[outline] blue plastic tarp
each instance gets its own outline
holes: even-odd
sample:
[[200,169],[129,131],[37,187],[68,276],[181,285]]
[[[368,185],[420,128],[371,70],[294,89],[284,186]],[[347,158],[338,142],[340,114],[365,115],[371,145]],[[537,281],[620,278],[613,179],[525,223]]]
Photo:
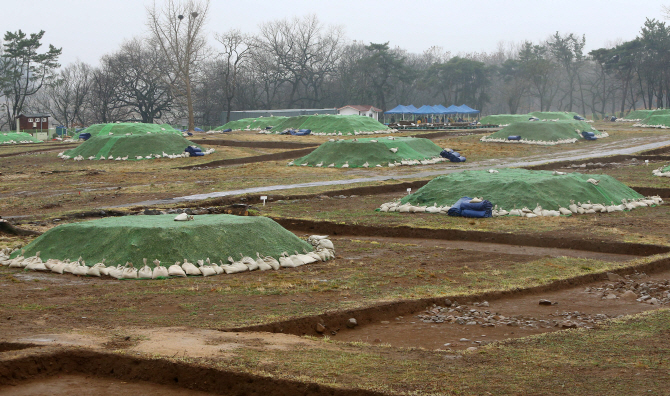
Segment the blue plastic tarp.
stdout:
[[469,203],[472,199],[469,197],[462,197],[448,210],[447,214],[451,216],[457,216],[475,218],[483,218],[492,217],[492,208],[493,206],[491,202],[487,200],[477,203]]

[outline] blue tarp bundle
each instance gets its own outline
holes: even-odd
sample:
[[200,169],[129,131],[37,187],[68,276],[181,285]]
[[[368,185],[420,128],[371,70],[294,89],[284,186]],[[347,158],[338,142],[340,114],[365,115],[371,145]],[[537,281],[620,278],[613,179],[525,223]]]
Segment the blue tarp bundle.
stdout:
[[585,118],[578,115],[573,116],[574,119],[580,121],[584,121],[585,119]]
[[80,133],[79,135],[79,139],[84,140],[89,140],[87,139],[91,138],[91,133]]
[[460,155],[460,153],[453,151],[451,151],[443,150],[440,154],[441,157],[449,159],[452,162],[465,162],[466,158],[465,157]]
[[184,151],[189,153],[189,157],[203,156],[205,155],[199,147],[192,146],[188,146]]
[[230,132],[233,130],[230,128],[226,129],[225,129],[221,132]]
[[312,132],[311,131],[310,129],[300,129],[300,130],[296,132],[295,130],[289,130],[289,132],[291,135],[298,136],[303,136],[308,135]]
[[509,137],[508,135],[508,140],[514,140],[519,141],[521,140],[521,136],[519,135],[510,135]]
[[479,203],[469,203],[473,199],[469,197],[463,197],[456,202],[446,213],[450,216],[477,218],[481,218],[492,217],[492,203],[486,199]]
[[596,137],[594,132],[590,132],[584,131],[581,133],[583,137],[587,140],[597,140],[597,137]]

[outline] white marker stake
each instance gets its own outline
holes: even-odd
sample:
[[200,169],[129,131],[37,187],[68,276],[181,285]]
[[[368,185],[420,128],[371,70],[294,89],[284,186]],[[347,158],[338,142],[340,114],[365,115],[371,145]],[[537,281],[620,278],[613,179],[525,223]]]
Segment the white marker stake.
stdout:
[[645,160],[645,165],[648,166],[649,164],[649,160]]
[[263,205],[264,207],[267,199],[267,196],[261,196],[260,198],[263,202]]
[[411,192],[411,188],[407,188],[407,193],[410,194]]

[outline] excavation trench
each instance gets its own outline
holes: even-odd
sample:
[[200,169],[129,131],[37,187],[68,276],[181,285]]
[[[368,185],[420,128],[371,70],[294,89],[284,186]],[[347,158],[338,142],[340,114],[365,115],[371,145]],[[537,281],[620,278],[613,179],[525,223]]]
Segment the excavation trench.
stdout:
[[398,238],[429,239],[456,241],[481,242],[491,244],[495,244],[544,248],[554,248],[633,256],[648,256],[670,252],[670,247],[666,246],[641,244],[637,243],[609,242],[594,240],[575,239],[563,237],[557,238],[527,234],[514,234],[479,231],[473,231],[450,229],[436,229],[401,226],[388,227],[340,224],[333,222],[321,222],[298,219],[272,218],[284,227],[298,234],[320,234],[340,236],[352,236]]
[[[614,298],[604,298],[598,288],[605,290],[610,286],[621,284],[608,278],[619,276],[630,285],[659,284],[670,290],[670,259],[663,258],[647,263],[614,270],[609,275],[604,272],[588,274],[529,288],[471,294],[447,295],[440,297],[390,302],[363,308],[332,312],[261,325],[227,329],[222,331],[256,332],[260,331],[300,335],[327,336],[339,341],[360,341],[372,343],[383,343],[401,347],[422,347],[432,349],[461,349],[480,346],[490,342],[577,327],[596,329],[604,320],[660,308],[666,305],[654,305],[626,298],[623,294]],[[441,307],[443,318],[449,315],[459,318],[452,322],[427,320],[426,317],[434,317]],[[459,320],[465,315],[497,315],[497,320],[483,322],[476,318]],[[346,326],[352,317],[358,324],[351,329]],[[547,300],[550,305],[540,305],[539,300]],[[460,307],[460,311],[448,312],[456,306]],[[669,298],[658,304],[670,304]]]
[[328,395],[335,396],[380,395],[380,393],[362,390],[333,388],[321,385],[288,380],[274,379],[240,372],[228,371],[186,363],[109,353],[84,349],[69,349],[53,347],[46,347],[12,352],[0,353],[0,394],[13,396],[41,394],[58,395],[85,394],[107,395],[132,394],[170,396],[197,396],[207,394],[234,395],[256,394],[273,395]]

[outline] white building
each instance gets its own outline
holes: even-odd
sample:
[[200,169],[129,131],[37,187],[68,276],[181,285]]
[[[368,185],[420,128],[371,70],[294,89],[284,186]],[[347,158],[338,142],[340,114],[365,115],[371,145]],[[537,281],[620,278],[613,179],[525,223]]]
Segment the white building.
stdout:
[[373,118],[379,122],[379,115],[382,111],[382,110],[369,105],[348,105],[338,109],[338,114],[343,115],[358,115],[365,116]]

